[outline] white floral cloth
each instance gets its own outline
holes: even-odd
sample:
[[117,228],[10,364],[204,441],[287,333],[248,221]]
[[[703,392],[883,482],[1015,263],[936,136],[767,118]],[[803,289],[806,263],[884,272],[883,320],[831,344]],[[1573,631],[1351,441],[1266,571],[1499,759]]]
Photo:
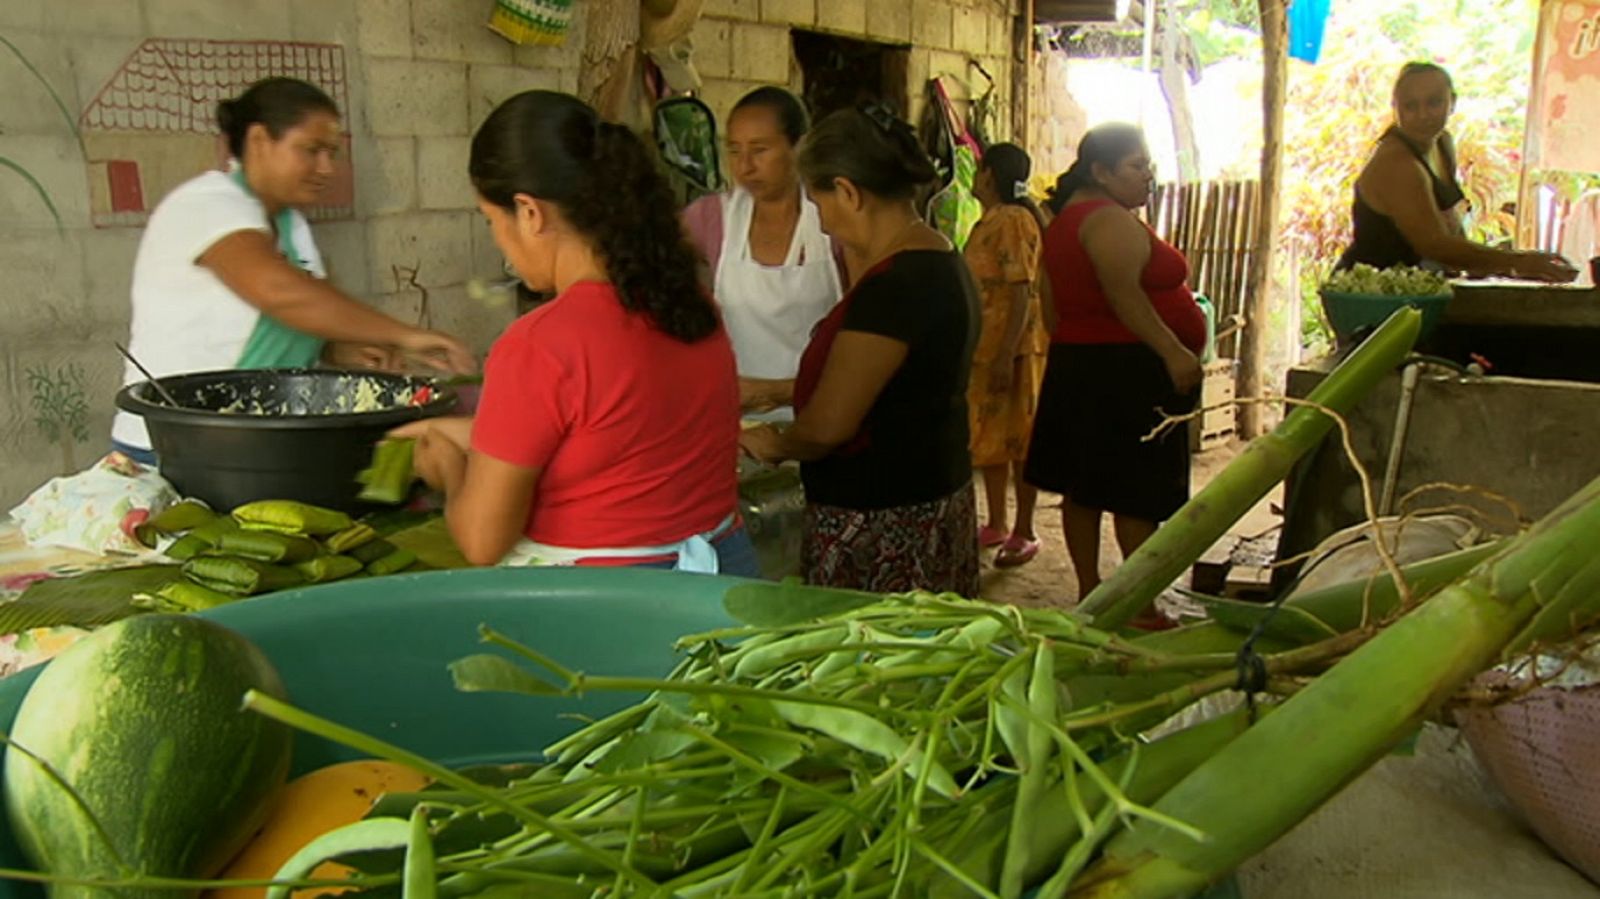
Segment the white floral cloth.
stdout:
[[132,537],[132,528],[180,499],[173,487],[152,468],[140,464],[115,451],[84,471],[73,475],[55,478],[34,492],[10,513],[30,545],[63,547],[96,554],[141,554],[149,551]]

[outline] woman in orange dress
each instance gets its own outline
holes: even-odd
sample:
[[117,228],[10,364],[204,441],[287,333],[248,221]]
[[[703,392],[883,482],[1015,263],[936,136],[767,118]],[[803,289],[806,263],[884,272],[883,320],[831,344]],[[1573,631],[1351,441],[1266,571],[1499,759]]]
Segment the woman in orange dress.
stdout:
[[[985,485],[988,518],[979,533],[981,547],[1000,546],[994,563],[1001,568],[1024,564],[1038,554],[1040,545],[1032,526],[1037,489],[1023,481],[1021,470],[1026,457],[1049,343],[1036,288],[1043,219],[1026,192],[1031,163],[1026,153],[1014,144],[1002,143],[987,149],[974,185],[974,193],[983,205],[983,216],[970,235],[964,254],[982,295],[982,322],[968,392],[973,465],[981,470]],[[1016,517],[1008,529],[1007,483],[1015,483]]]

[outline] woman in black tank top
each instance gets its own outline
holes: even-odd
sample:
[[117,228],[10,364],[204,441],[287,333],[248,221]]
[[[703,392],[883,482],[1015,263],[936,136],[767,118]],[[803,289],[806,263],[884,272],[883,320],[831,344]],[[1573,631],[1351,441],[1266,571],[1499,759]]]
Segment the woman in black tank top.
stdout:
[[1555,282],[1570,282],[1578,273],[1564,258],[1549,253],[1496,250],[1466,239],[1457,209],[1466,197],[1456,179],[1454,145],[1445,127],[1456,97],[1448,72],[1432,63],[1408,63],[1401,71],[1392,94],[1395,122],[1378,140],[1373,155],[1357,180],[1352,211],[1354,240],[1337,265],[1340,270],[1364,263],[1380,269],[1400,265],[1420,265],[1475,275],[1496,275]]

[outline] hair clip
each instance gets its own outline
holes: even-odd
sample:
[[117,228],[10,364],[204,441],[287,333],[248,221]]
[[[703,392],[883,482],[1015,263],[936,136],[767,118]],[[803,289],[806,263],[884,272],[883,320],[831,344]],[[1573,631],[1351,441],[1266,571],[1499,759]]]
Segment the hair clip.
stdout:
[[1023,199],[1029,196],[1029,189],[1026,180],[1018,180],[1014,182],[1013,191],[1013,199]]
[[862,102],[858,107],[859,111],[866,115],[873,123],[886,133],[893,134],[896,130],[896,125],[900,123],[894,113],[885,104],[878,102]]

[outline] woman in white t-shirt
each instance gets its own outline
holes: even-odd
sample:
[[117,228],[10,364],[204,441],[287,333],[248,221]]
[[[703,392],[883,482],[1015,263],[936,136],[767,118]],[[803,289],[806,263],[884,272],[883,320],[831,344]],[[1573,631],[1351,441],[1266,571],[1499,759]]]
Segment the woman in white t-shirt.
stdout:
[[[465,345],[453,337],[407,325],[366,305],[330,285],[306,218],[299,210],[317,203],[330,181],[342,136],[339,112],[331,99],[314,85],[288,78],[269,78],[219,105],[217,117],[232,157],[228,171],[207,171],[172,190],[154,210],[141,240],[132,277],[130,351],[157,377],[207,370],[309,367],[321,361],[349,366],[384,367],[395,354],[419,358],[440,369],[470,372],[476,363]],[[135,458],[151,462],[148,436],[142,418],[119,411],[113,427],[113,446]],[[144,379],[131,364],[125,367],[124,384]]]
[[785,89],[768,86],[749,92],[735,104],[727,124],[727,150],[736,185],[730,192],[698,199],[684,211],[685,224],[708,266],[708,280],[734,345],[740,379],[742,405],[747,413],[772,413],[761,417],[792,419],[793,379],[814,327],[840,299],[846,280],[841,252],[822,231],[816,208],[802,190],[795,163],[795,147],[809,126],[803,102]]

